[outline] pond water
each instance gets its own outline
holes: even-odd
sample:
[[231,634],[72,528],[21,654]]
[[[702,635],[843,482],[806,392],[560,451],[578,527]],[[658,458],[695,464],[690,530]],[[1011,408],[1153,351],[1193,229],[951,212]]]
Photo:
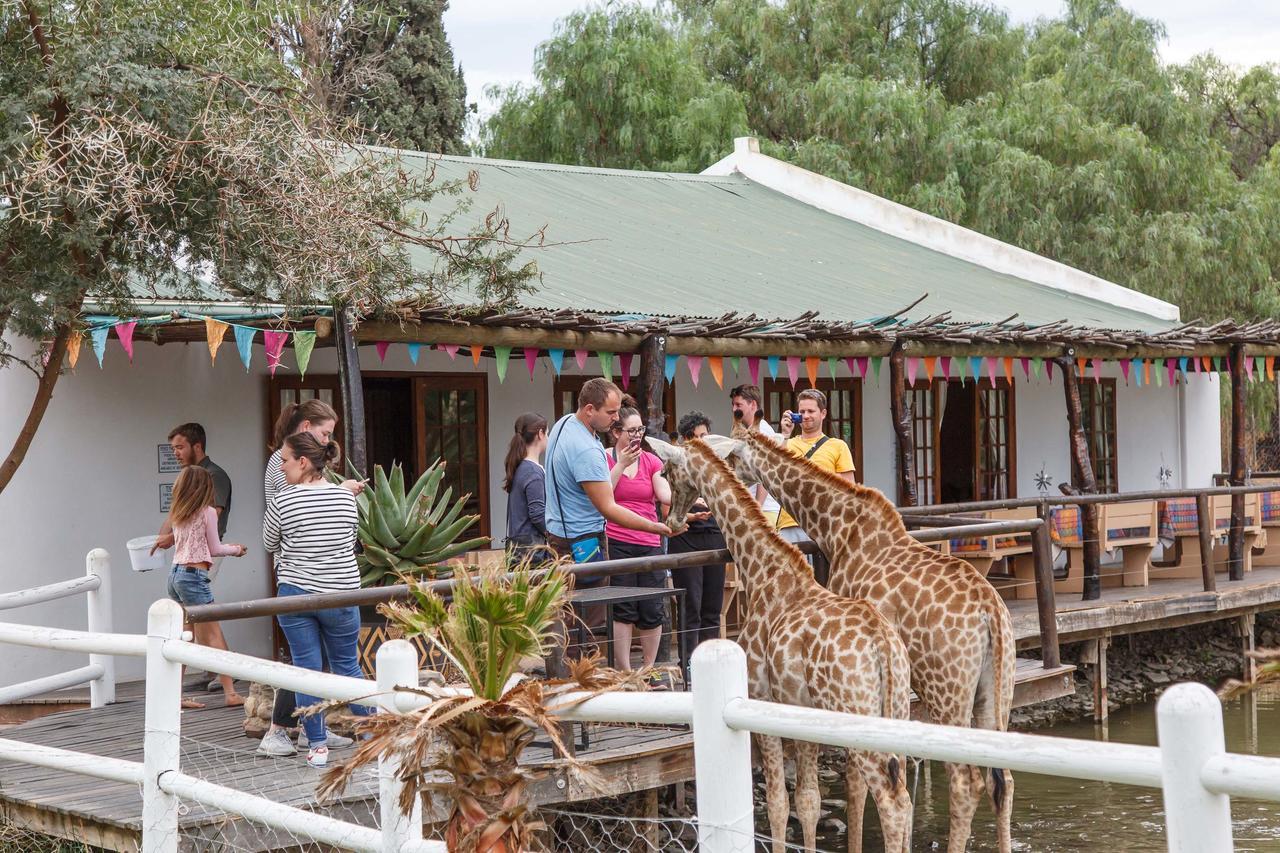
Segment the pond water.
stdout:
[[[1165,849],[1162,800],[1160,790],[1017,773],[1013,822],[1014,850],[1042,853],[1105,851],[1132,853],[1162,853]],[[1280,756],[1280,685],[1272,684],[1251,697],[1232,701],[1224,707],[1227,750],[1232,752]],[[1105,731],[1091,722],[1062,723],[1036,732],[1055,736],[1146,745],[1156,744],[1155,701],[1114,711]],[[948,825],[946,773],[939,762],[927,772],[922,771],[916,786],[913,850],[945,850]],[[1233,800],[1235,851],[1280,851],[1280,803]],[[977,812],[970,851],[996,850],[993,816],[985,800]],[[868,802],[865,834],[868,850],[881,850],[878,818]],[[829,833],[820,838],[820,850],[846,850],[847,838]],[[823,796],[843,800],[843,787]],[[832,814],[843,820],[843,805]]]

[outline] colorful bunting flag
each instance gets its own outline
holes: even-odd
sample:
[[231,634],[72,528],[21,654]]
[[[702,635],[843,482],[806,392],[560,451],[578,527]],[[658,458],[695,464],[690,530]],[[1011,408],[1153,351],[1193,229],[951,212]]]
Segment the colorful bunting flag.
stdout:
[[613,363],[613,358],[614,354],[610,352],[597,351],[596,356],[600,366],[602,377],[611,382],[614,376]]
[[91,343],[93,351],[101,369],[103,367],[103,363],[107,338],[110,330],[108,326],[102,326],[90,330]]
[[[294,352],[300,376],[304,377],[310,360],[317,336],[314,331],[301,331],[295,333],[293,337]],[[411,357],[414,356],[414,348],[417,344],[410,344]]]
[[759,385],[760,357],[747,357],[747,361],[749,373],[752,385]]
[[255,328],[241,325],[234,325],[233,330],[238,351],[246,372],[249,372],[252,355],[252,347],[254,338],[257,331]]
[[828,371],[830,378],[835,379],[837,375],[838,364],[839,360],[837,357],[828,357],[826,360]]
[[460,347],[459,345],[453,344],[446,344],[439,347],[447,353],[451,360],[455,360]]
[[68,339],[67,348],[67,355],[69,367],[74,370],[78,361],[83,338],[82,334],[78,331],[74,331]]
[[664,360],[664,375],[668,384],[673,384],[679,356],[675,355],[667,354]]
[[1261,356],[1257,356],[1253,359],[1256,376],[1260,381],[1265,376],[1265,359]]
[[1078,379],[1084,379],[1086,370],[1086,366],[1087,360],[1084,358],[1077,358]]
[[548,351],[548,356],[556,376],[560,376],[563,367],[564,353],[564,349],[552,349]]
[[1053,377],[1054,362],[1050,360],[1043,361],[1046,378],[1051,384]]
[[919,358],[911,357],[906,359],[905,369],[908,387],[914,386],[919,366]]
[[1120,359],[1119,366],[1124,380],[1127,386],[1130,380],[1130,371],[1131,365],[1130,361],[1124,359]]
[[1134,378],[1135,384],[1140,388],[1144,383],[1144,378],[1142,364],[1141,360],[1135,358],[1131,360],[1130,365]]
[[285,344],[288,338],[288,332],[273,330],[264,330],[263,335],[268,367],[270,375],[274,376],[276,370],[279,366]]
[[505,382],[509,360],[512,350],[511,346],[494,346],[495,368],[500,383]]
[[1094,381],[1099,381],[1101,377],[1100,375],[1102,362],[1101,358],[1093,358],[1091,363]]
[[799,371],[800,357],[796,356],[789,356],[787,359],[787,372],[791,387],[794,390],[797,384]]
[[1007,381],[1011,386],[1013,383],[1013,357],[1004,357],[1004,374]]
[[944,379],[950,380],[951,368],[951,358],[944,356],[940,358],[940,365],[942,373]]
[[975,382],[980,380],[982,372],[982,363],[983,359],[979,357],[970,357],[968,360],[968,372],[973,378]]
[[767,356],[767,363],[770,376],[773,379],[777,379],[778,372],[780,361],[780,356]]
[[1274,380],[1275,376],[1275,356],[1268,356],[1266,359],[1266,373],[1268,380]]
[[[413,365],[417,365],[419,360],[422,344],[419,342],[410,342],[406,344],[409,357]],[[295,351],[297,347],[297,342],[295,338]]]
[[967,359],[963,357],[956,357],[953,362],[956,368],[956,377],[961,383],[963,386],[965,379]]
[[1031,368],[1037,381],[1041,378],[1044,362],[1042,358],[1037,357],[1031,360]]
[[1248,382],[1253,380],[1254,369],[1253,360],[1249,358],[1242,358],[1243,364]]
[[735,376],[739,373],[740,357],[734,356],[729,359],[730,364]]
[[937,359],[936,357],[926,357],[922,359],[927,379],[932,382],[934,378]]
[[883,358],[881,357],[873,357],[871,360],[871,365],[878,385],[880,382],[881,370]]
[[478,367],[483,353],[483,345],[469,345],[469,349],[474,366]]
[[1153,362],[1155,365],[1154,376],[1156,387],[1163,387],[1164,382],[1162,374],[1163,374],[1164,360],[1158,360],[1158,362]]
[[1167,381],[1170,387],[1174,386],[1176,382],[1177,361],[1173,359],[1165,359],[1165,365],[1167,377]]
[[1142,360],[1142,367],[1144,380],[1144,384],[1149,386],[1152,383],[1151,372],[1152,361],[1148,360]]
[[865,380],[868,375],[868,367],[870,359],[865,356],[856,358],[856,360],[859,370],[859,377]]
[[[389,348],[390,343],[386,341],[379,341],[375,343],[375,348],[378,356],[381,362],[385,362],[385,358]],[[238,335],[240,327],[237,327],[237,340],[240,340]]]
[[582,349],[576,349],[574,353],[576,363],[579,369],[581,370],[585,369],[586,364],[589,353],[588,350]]
[[624,390],[629,389],[629,384],[631,376],[631,368],[633,357],[633,353],[621,353],[618,355],[621,378]]
[[719,388],[723,389],[723,357],[719,356],[708,357],[707,362],[714,380]]
[[534,379],[536,370],[537,361],[539,350],[535,347],[525,347],[523,350],[523,355],[529,374],[531,382]]
[[811,387],[816,387],[819,363],[819,358],[811,356],[805,358],[806,373]]
[[126,321],[118,323],[114,326],[119,340],[128,357],[129,362],[132,363],[133,359],[133,335],[138,321]]
[[695,388],[699,386],[701,368],[703,360],[703,356],[688,356],[686,359],[692,382]]
[[216,353],[220,346],[229,327],[228,324],[211,317],[205,317],[206,336],[208,349],[210,354],[211,365],[216,362]]
[[996,358],[992,357],[987,357],[985,360],[986,362],[988,377],[993,388],[996,384],[996,375],[995,371],[996,367]]

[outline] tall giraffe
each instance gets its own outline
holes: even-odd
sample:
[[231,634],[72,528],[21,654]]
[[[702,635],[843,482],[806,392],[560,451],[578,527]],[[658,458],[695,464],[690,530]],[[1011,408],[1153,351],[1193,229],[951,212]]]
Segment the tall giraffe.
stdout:
[[[853,713],[907,720],[909,713],[909,666],[906,650],[890,622],[871,604],[838,596],[817,583],[801,552],[774,534],[755,501],[726,464],[704,443],[696,440],[677,447],[651,439],[650,444],[665,463],[664,473],[672,488],[672,520],[680,521],[700,494],[718,522],[746,590],[748,607],[739,640],[747,653],[750,695],[754,698]],[[912,809],[902,757],[850,750],[846,777],[856,781],[859,807],[869,787],[880,816],[886,851],[907,851],[910,847]],[[806,850],[815,848],[820,799],[817,778],[818,744],[796,742],[796,806]],[[761,736],[759,742],[765,772],[769,819],[775,853],[783,851],[788,812],[781,739]],[[850,824],[850,850],[861,851],[861,825]]]
[[[912,687],[935,723],[1006,731],[1014,690],[1015,644],[1008,609],[988,581],[967,562],[936,551],[910,538],[895,506],[877,489],[862,486],[820,469],[766,437],[736,429],[733,438],[714,437],[716,452],[731,463],[743,482],[760,482],[808,533],[830,561],[830,590],[843,596],[868,600],[892,615],[910,657]],[[950,817],[947,853],[963,853],[970,837],[972,820],[985,783],[997,819],[999,851],[1010,852],[1013,778],[1007,770],[991,769],[989,778],[976,766],[948,764]]]

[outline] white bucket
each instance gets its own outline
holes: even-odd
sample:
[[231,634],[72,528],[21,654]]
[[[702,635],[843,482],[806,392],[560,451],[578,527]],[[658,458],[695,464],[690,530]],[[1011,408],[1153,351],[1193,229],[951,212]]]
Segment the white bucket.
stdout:
[[161,569],[166,569],[170,566],[168,549],[157,550],[154,554],[149,553],[159,537],[155,535],[149,535],[128,540],[127,547],[130,557],[132,569],[136,572],[143,572]]

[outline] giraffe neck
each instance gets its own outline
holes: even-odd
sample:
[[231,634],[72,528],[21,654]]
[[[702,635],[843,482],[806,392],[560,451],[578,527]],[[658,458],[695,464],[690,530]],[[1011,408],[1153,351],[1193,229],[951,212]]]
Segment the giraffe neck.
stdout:
[[688,447],[690,477],[716,519],[750,599],[761,603],[766,619],[772,612],[783,610],[795,595],[815,584],[811,571],[799,551],[776,536],[754,500],[726,463],[700,442],[691,442]]
[[748,461],[766,489],[828,555],[845,553],[851,556],[867,548],[882,548],[909,539],[896,508],[877,490],[849,482],[835,475],[825,475],[810,464],[768,438],[753,434],[747,437]]

